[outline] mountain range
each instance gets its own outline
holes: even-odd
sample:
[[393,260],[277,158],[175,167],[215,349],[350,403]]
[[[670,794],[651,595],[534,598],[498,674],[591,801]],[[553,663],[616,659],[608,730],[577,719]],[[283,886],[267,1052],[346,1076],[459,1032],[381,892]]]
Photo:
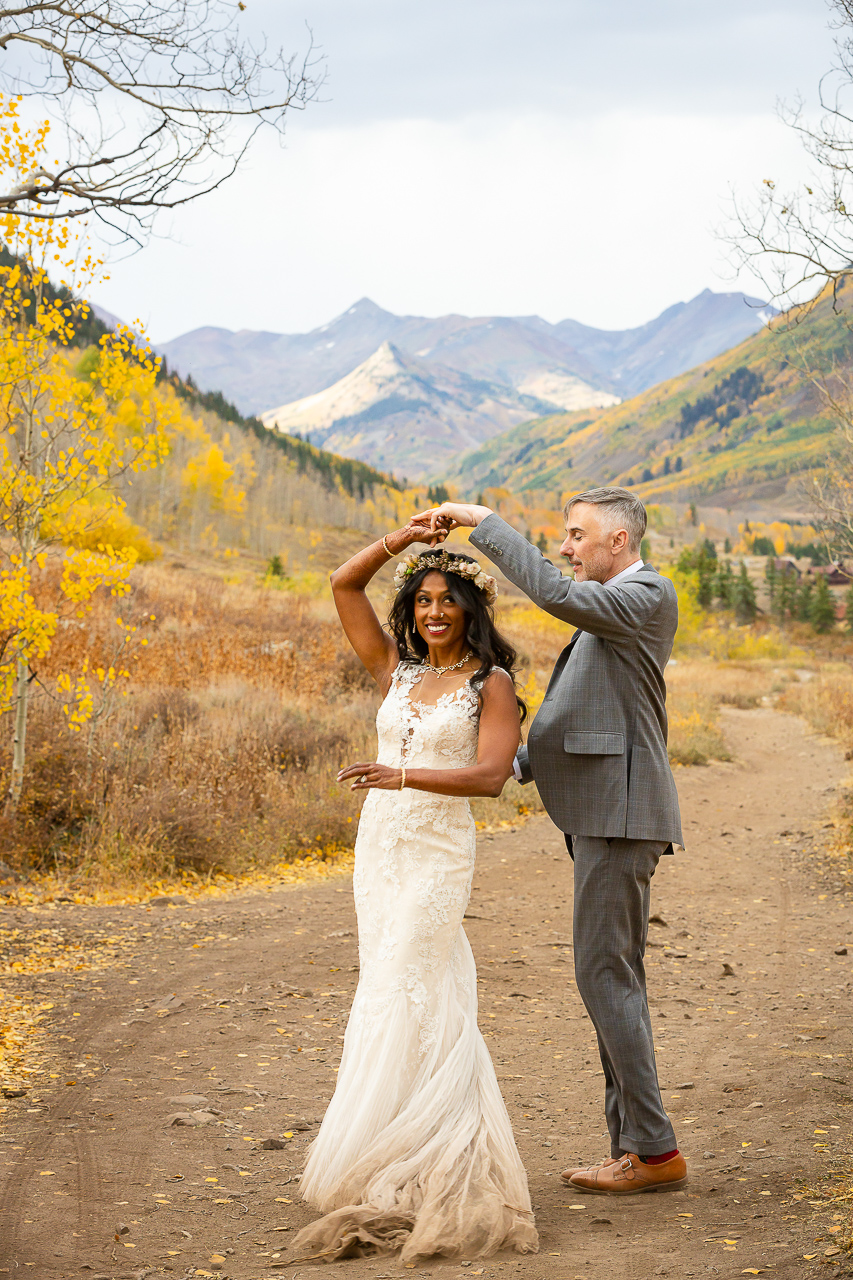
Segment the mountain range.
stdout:
[[764,304],[739,292],[715,293],[707,289],[688,302],[678,302],[644,325],[626,330],[602,330],[567,319],[553,325],[536,316],[511,318],[450,315],[434,318],[394,315],[365,297],[329,323],[305,334],[288,335],[274,332],[203,327],[157,345],[175,371],[192,377],[202,390],[220,390],[246,414],[307,396],[333,385],[389,340],[403,353],[442,364],[474,376],[520,386],[530,371],[556,366],[600,389],[625,397],[722,352],[761,328],[775,312]]
[[[831,294],[806,307],[778,318],[742,343],[615,406],[547,416],[516,426],[455,460],[441,478],[469,499],[490,488],[549,491],[556,506],[562,495],[595,484],[635,485],[640,498],[651,503],[700,502],[744,510],[801,511],[804,505],[803,480],[822,466],[836,425],[814,379],[848,377],[853,366],[853,340],[844,318],[839,318]],[[853,301],[853,285],[845,285],[843,303],[848,309]]]
[[[505,383],[477,379],[448,366],[405,355],[390,342],[385,342],[364,362],[329,388],[259,415],[266,426],[291,435],[303,435],[319,447],[344,456],[371,459],[371,464],[400,478],[425,479],[446,465],[461,451],[473,447],[520,422],[553,410],[554,400],[526,394]],[[564,405],[608,405],[618,403],[618,397],[563,375],[551,374]],[[544,374],[538,379],[527,379],[544,392],[552,389]]]

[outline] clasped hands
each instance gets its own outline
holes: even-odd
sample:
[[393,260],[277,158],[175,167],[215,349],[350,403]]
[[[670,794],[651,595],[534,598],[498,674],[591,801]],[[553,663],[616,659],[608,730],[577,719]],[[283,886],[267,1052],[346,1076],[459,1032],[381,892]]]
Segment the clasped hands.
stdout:
[[452,530],[459,527],[477,527],[486,516],[492,514],[491,509],[482,505],[445,502],[439,506],[428,508],[412,517],[410,524],[429,528],[430,536],[424,539],[434,546],[443,542]]

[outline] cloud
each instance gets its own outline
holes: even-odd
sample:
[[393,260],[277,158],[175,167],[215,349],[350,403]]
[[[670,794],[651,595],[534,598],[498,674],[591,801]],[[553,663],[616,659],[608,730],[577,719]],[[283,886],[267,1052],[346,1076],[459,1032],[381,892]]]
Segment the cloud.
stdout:
[[[705,287],[734,288],[714,229],[725,221],[729,190],[752,188],[770,173],[783,183],[805,176],[805,163],[795,138],[773,115],[776,99],[811,93],[832,59],[825,0],[716,0],[713,5],[675,0],[459,0],[300,0],[251,0],[241,21],[289,49],[305,48],[307,22],[326,58],[328,80],[319,102],[292,117],[283,149],[267,137],[240,174],[217,193],[159,225],[174,241],[154,241],[140,256],[112,264],[113,277],[96,299],[120,315],[139,312],[160,340],[202,324],[298,331],[323,323],[365,294],[395,312],[535,313],[616,328],[636,324]],[[739,286],[756,292],[756,282],[744,277]]]
[[307,127],[412,116],[443,120],[474,112],[538,110],[584,116],[621,109],[692,114],[768,110],[779,95],[810,94],[830,61],[831,47],[826,0],[715,0],[714,4],[668,0],[639,4],[633,0],[432,0],[427,5],[397,0],[308,0],[283,8],[279,0],[251,4],[252,21],[290,49],[304,43],[306,23],[327,60],[326,100],[306,114]]
[[767,172],[794,173],[800,163],[797,140],[771,115],[712,117],[643,115],[622,111],[583,122],[530,112],[518,118],[493,114],[456,121],[388,121],[294,135],[285,151],[267,143],[250,169],[215,196],[175,220],[179,242],[158,242],[118,267],[96,300],[125,316],[134,302],[160,341],[206,323],[296,332],[323,323],[365,294],[389,310],[419,314],[463,313],[540,314],[553,321],[569,316],[607,328],[637,324],[703,288],[734,289],[714,227],[724,220],[728,187],[756,185]]

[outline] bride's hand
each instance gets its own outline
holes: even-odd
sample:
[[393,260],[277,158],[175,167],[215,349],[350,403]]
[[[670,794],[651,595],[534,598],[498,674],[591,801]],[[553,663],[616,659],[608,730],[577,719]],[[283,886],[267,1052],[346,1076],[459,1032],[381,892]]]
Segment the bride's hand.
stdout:
[[391,548],[396,555],[414,543],[424,543],[434,547],[437,542],[443,541],[446,536],[446,531],[433,529],[428,512],[421,516],[417,515],[410,518],[406,525],[396,532],[387,536]]
[[402,770],[373,762],[366,763],[356,763],[341,770],[338,775],[339,782],[352,778],[351,790],[362,790],[374,788],[393,790],[399,790],[402,779]]

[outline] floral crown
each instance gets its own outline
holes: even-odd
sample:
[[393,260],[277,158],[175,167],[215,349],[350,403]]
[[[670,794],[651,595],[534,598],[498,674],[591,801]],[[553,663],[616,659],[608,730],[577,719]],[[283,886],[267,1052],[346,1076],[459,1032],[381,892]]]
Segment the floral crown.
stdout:
[[431,569],[446,573],[449,572],[469,580],[486,595],[488,602],[492,603],[498,595],[498,586],[495,578],[485,573],[479,562],[467,559],[443,549],[439,552],[429,550],[419,555],[411,554],[404,557],[397,565],[394,577],[395,590],[399,591],[407,580],[416,573],[424,569]]

